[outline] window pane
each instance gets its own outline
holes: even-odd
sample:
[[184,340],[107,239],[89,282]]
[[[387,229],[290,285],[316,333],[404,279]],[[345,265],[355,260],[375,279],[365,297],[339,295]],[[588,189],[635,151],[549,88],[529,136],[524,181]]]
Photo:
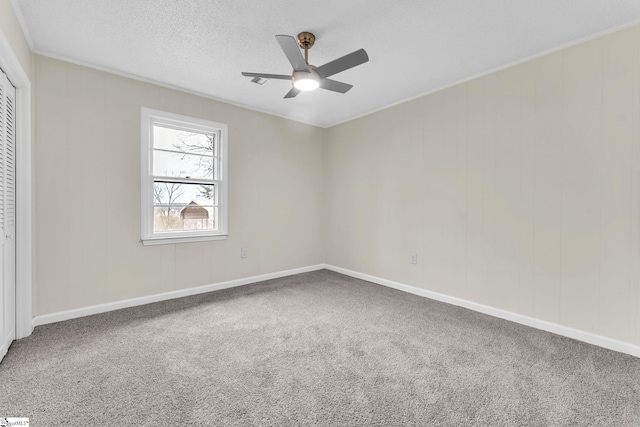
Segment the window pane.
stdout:
[[213,156],[216,151],[216,134],[197,133],[173,129],[160,126],[154,124],[154,148],[159,148],[167,150],[176,151],[207,156]]
[[214,179],[215,174],[214,165],[214,158],[197,155],[193,155],[184,153],[177,153],[154,150],[153,157],[153,175],[158,176],[209,179]]
[[186,184],[154,182],[154,232],[202,230],[215,230],[217,226],[217,221],[215,209],[215,185]]

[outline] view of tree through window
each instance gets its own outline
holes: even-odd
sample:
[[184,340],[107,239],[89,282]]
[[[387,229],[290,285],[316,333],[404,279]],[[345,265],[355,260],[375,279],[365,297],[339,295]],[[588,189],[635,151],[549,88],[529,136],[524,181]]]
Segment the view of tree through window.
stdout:
[[196,230],[215,230],[217,226],[218,206],[216,182],[219,178],[218,148],[215,133],[200,133],[154,124],[153,129],[153,201],[154,213],[153,228],[154,232],[166,232]]

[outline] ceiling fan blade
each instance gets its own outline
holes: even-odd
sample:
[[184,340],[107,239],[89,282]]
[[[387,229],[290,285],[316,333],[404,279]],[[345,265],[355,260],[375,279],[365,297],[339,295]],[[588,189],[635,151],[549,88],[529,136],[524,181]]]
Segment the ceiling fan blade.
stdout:
[[315,70],[321,78],[325,78],[341,72],[361,64],[368,62],[369,59],[367,53],[363,48],[316,68]]
[[277,40],[288,59],[290,63],[295,71],[302,71],[309,72],[309,68],[305,61],[304,57],[294,37],[286,35],[275,35]]
[[340,93],[345,93],[351,89],[354,86],[349,84],[329,79],[322,79],[320,83],[320,88]]
[[292,87],[292,88],[284,97],[284,99],[291,98],[292,98],[298,95],[300,91],[300,90],[294,87]]
[[244,76],[249,77],[260,77],[268,79],[274,79],[291,80],[292,76],[288,75],[273,74],[257,73],[245,72],[240,73]]

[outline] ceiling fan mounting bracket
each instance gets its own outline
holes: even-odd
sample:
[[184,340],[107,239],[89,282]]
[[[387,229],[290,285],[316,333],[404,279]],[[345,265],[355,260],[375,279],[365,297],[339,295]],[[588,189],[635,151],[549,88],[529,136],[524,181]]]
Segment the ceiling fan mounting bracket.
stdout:
[[302,32],[297,35],[296,40],[298,44],[299,47],[303,49],[309,49],[314,45],[315,39],[315,35],[309,32]]

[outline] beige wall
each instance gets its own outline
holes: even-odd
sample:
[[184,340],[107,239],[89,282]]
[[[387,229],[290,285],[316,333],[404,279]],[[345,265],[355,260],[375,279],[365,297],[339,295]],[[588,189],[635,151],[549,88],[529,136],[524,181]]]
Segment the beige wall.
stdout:
[[0,30],[4,35],[22,66],[27,76],[31,76],[31,70],[32,54],[18,21],[10,0],[0,0]]
[[[640,142],[639,127],[640,27],[635,27],[501,71],[329,129],[326,136],[326,255],[326,263],[640,345],[640,302],[639,279],[640,243]],[[409,264],[409,253],[418,253],[418,265]]]
[[[323,129],[298,123],[41,56],[36,56],[37,149],[35,154],[36,184],[36,267],[37,315],[241,278],[323,263]],[[141,106],[227,123],[229,127],[229,237],[226,241],[145,246],[140,243],[140,112]],[[240,259],[240,247],[249,248],[249,259]]]

